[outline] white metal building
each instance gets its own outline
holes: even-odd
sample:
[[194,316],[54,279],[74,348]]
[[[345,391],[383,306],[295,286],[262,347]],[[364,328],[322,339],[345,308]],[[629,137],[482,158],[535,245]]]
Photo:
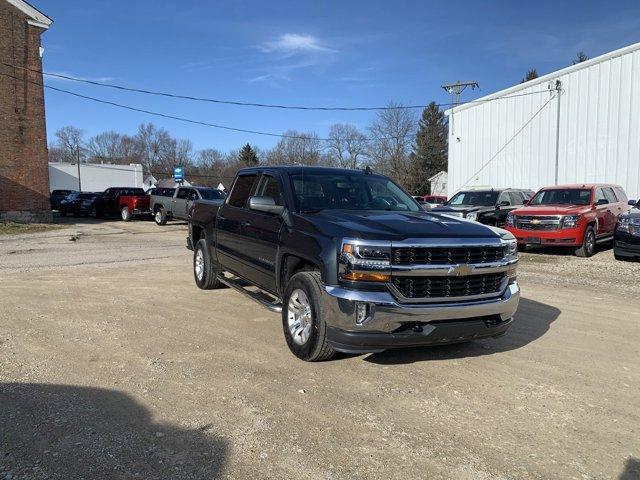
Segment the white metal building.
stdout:
[[462,189],[476,185],[537,189],[552,184],[608,182],[621,185],[631,198],[640,198],[640,43],[638,43],[462,105],[445,112],[449,117],[449,139],[448,192],[449,196]]
[[[80,182],[82,191],[91,192],[102,192],[107,188],[115,186],[122,187],[140,187],[144,188],[143,177],[143,167],[139,164],[122,165],[102,164],[80,164]],[[78,177],[78,164],[50,162],[49,167],[50,190],[62,189],[77,190],[79,186]]]

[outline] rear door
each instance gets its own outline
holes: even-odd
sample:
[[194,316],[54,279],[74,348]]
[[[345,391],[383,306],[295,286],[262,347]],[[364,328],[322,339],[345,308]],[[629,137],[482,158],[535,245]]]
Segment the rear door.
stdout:
[[171,213],[173,218],[182,219],[186,218],[186,210],[187,198],[191,190],[190,188],[186,187],[180,187],[177,192],[175,196],[172,200]]
[[[275,281],[279,234],[283,224],[282,215],[273,214],[247,209],[242,227],[243,242],[248,256],[248,260],[252,267],[250,280],[267,291],[276,292],[276,285]],[[257,186],[253,195],[272,197],[277,205],[285,205],[284,201],[283,190],[279,176],[268,174],[263,174],[258,181]]]
[[252,278],[251,256],[248,252],[249,242],[245,234],[245,224],[248,220],[248,201],[254,190],[259,177],[259,173],[247,173],[249,174],[238,175],[225,202],[219,209],[216,228],[217,240],[216,246],[218,261],[224,268],[244,278]]
[[598,224],[597,235],[600,236],[606,236],[609,232],[611,228],[611,206],[609,200],[608,200],[602,187],[597,187],[595,193],[595,198],[594,200]]
[[113,215],[116,211],[116,207],[117,197],[119,193],[119,189],[115,188],[108,188],[104,193],[101,199],[102,209],[105,214],[109,215]]

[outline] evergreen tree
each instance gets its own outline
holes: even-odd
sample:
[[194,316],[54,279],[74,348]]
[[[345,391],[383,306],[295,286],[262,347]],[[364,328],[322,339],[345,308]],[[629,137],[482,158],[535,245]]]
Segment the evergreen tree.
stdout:
[[525,83],[526,82],[535,79],[539,77],[537,70],[535,68],[531,68],[533,69],[528,70],[525,76],[522,80],[521,83]]
[[578,52],[575,58],[575,59],[572,60],[572,65],[577,65],[575,64],[581,63],[587,60],[588,60],[588,58],[586,54],[582,51]]
[[239,161],[243,164],[247,166],[254,166],[258,165],[259,161],[258,157],[255,150],[251,146],[248,142],[240,151],[238,157]]
[[435,102],[431,102],[422,112],[411,157],[412,182],[408,187],[416,194],[427,194],[430,189],[429,178],[443,170],[447,171],[448,153],[448,125],[446,117]]

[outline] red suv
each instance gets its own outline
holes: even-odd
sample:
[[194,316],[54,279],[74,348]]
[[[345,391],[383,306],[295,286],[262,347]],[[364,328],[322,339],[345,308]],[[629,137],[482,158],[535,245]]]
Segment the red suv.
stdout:
[[508,214],[505,228],[515,236],[521,249],[527,245],[558,246],[570,246],[577,247],[575,252],[577,256],[586,257],[592,256],[595,252],[596,243],[612,240],[618,216],[629,209],[626,195],[620,186],[605,184],[583,184],[546,187],[536,193],[523,208],[517,209]]

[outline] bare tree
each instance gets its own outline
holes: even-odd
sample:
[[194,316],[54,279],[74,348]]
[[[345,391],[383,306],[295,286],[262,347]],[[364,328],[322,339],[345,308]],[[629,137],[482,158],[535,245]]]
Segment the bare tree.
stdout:
[[357,168],[361,158],[365,156],[367,152],[367,137],[352,125],[344,123],[339,123],[331,126],[328,137],[327,148],[329,156],[338,166],[345,168]]
[[266,159],[267,163],[273,165],[298,163],[308,165],[316,165],[323,162],[323,158],[321,150],[321,143],[316,133],[303,133],[293,130],[289,130],[273,149],[268,153]]
[[405,186],[410,183],[411,170],[410,165],[410,155],[412,148],[412,143],[416,129],[416,117],[410,110],[399,108],[400,104],[390,103],[390,109],[379,111],[377,117],[369,128],[371,138],[369,144],[368,156],[372,160],[374,168],[386,174]]
[[105,162],[119,164],[141,163],[139,148],[135,141],[132,137],[112,131],[107,131],[92,137],[87,144],[87,148],[90,162],[101,163]]
[[86,153],[85,148],[84,131],[72,126],[66,126],[59,129],[55,134],[56,140],[50,148],[50,160],[61,162],[76,162],[78,154],[80,154],[81,162]]

